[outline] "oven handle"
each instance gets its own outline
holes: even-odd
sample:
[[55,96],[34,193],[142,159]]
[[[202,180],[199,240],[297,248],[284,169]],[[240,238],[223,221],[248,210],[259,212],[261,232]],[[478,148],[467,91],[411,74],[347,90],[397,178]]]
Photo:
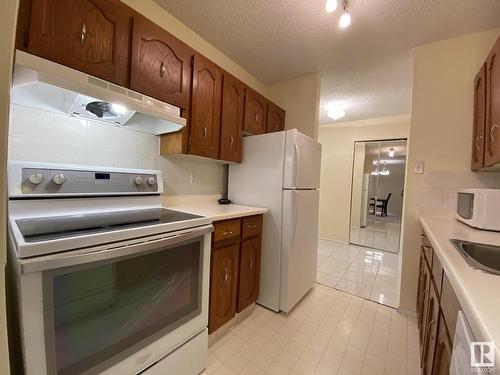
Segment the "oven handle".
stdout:
[[166,246],[172,246],[196,238],[213,231],[213,227],[211,224],[179,231],[165,237],[152,236],[126,241],[122,241],[115,244],[109,244],[89,249],[78,250],[29,259],[24,259],[19,261],[19,272],[23,274],[37,272],[54,269],[104,261],[115,258],[121,258],[139,254],[143,255],[159,251]]

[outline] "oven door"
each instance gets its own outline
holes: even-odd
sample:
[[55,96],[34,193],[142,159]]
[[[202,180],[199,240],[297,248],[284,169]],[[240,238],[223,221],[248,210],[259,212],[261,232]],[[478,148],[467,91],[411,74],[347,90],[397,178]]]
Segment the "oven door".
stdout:
[[106,247],[54,255],[21,261],[20,272],[21,323],[26,374],[44,373],[61,375],[96,373],[119,374],[134,374],[146,368],[207,327],[208,315],[208,286],[211,225],[167,235],[150,237]]

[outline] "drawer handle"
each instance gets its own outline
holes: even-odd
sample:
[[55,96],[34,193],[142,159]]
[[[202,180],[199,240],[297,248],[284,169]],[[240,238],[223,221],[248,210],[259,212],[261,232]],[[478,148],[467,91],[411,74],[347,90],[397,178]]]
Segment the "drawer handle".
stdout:
[[85,42],[87,31],[86,23],[84,22],[82,23],[81,32],[81,44],[83,44]]
[[257,225],[255,224],[251,225],[247,225],[249,226],[247,227],[252,229],[257,227]]
[[234,137],[232,136],[230,136],[230,146],[232,147],[234,143]]
[[225,271],[224,284],[227,284],[228,279],[229,275],[229,271],[227,267],[227,265],[224,269]]
[[163,78],[164,78],[164,77],[166,70],[164,63],[162,61],[160,68],[160,77]]
[[499,128],[500,127],[496,124],[494,124],[490,129],[490,137],[492,142],[495,143],[496,141],[495,132],[497,128]]
[[253,259],[254,258],[250,257],[250,269],[253,269]]
[[205,140],[207,137],[208,131],[206,127],[203,129],[203,139]]
[[480,151],[481,147],[480,149],[479,140],[480,142],[483,138],[483,136],[480,136],[476,137],[475,143],[475,147],[477,151]]
[[[433,324],[435,324],[437,321],[438,320],[434,319],[428,323],[427,330],[429,334],[430,332],[430,330]],[[434,340],[435,336],[434,335],[430,335],[430,339],[433,340]]]
[[222,235],[224,236],[229,234],[233,234],[233,231],[225,231],[227,232],[223,232]]
[[257,112],[255,115],[255,120],[257,123],[259,119],[259,115]]

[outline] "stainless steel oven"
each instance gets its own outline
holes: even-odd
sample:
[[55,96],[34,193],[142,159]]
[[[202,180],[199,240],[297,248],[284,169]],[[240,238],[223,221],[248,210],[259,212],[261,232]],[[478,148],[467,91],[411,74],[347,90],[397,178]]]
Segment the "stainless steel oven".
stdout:
[[192,359],[184,368],[187,375],[204,369],[207,353],[207,340],[194,337],[205,336],[208,322],[208,299],[210,256],[211,222],[205,218],[157,207],[140,208],[141,204],[150,205],[152,200],[139,197],[121,199],[116,209],[117,197],[95,198],[73,200],[23,200],[10,202],[10,234],[9,259],[12,290],[9,300],[9,323],[18,328],[10,331],[11,336],[17,333],[20,363],[16,368],[27,374],[57,375],[88,374],[153,374],[164,359],[185,345]]

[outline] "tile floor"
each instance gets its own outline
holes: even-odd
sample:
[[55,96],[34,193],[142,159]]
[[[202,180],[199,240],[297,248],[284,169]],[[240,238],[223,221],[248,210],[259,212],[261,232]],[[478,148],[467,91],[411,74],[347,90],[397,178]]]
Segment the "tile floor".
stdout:
[[257,305],[249,317],[230,329],[226,335],[209,348],[208,366],[203,375],[230,375],[234,374],[253,375],[267,374],[274,375],[317,375],[415,375],[420,372],[418,360],[419,356],[416,319],[404,315],[391,308],[321,285],[317,283],[315,288],[302,300],[290,314],[278,314]]
[[399,255],[368,248],[330,241],[320,240],[318,247],[318,259],[317,282],[321,284],[341,290],[380,303],[393,307],[397,307],[399,302],[399,289],[398,282],[400,262]]
[[400,223],[386,222],[377,220],[369,219],[367,223],[367,226],[362,228],[353,226],[351,227],[350,238],[350,242],[355,244],[395,253],[399,253],[399,243],[401,227]]

